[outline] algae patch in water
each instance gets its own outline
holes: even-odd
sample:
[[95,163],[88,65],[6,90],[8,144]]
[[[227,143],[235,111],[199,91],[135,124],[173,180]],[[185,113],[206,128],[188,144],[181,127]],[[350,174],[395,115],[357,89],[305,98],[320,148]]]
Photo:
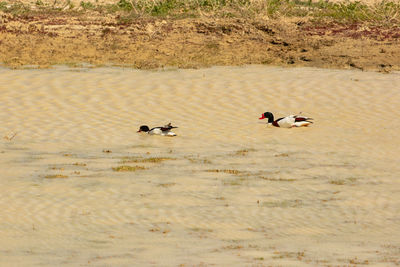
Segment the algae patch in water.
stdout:
[[83,166],[83,167],[88,165],[85,163],[76,162],[71,165],[78,166]]
[[281,259],[288,258],[286,259],[293,258],[298,258],[296,259],[301,260],[305,257],[305,253],[304,251],[296,252],[279,251],[275,251],[274,253],[275,255],[271,257],[274,259]]
[[238,175],[242,173],[244,173],[238,170],[228,169],[208,169],[210,170],[206,170],[206,172],[214,172],[218,173],[220,172],[230,174]]
[[60,171],[64,170],[64,167],[51,166],[53,167],[49,167],[49,169],[54,170],[62,170]]
[[123,166],[113,167],[112,169],[113,171],[120,172],[133,172],[139,170],[143,170],[148,169],[142,166],[135,166],[121,165]]
[[289,154],[287,153],[283,153],[279,154],[276,154],[275,157],[289,157]]
[[351,185],[355,184],[355,183],[357,180],[357,178],[353,177],[349,177],[345,179],[334,179],[329,181],[330,184],[339,185]]
[[246,181],[247,181],[249,180],[243,177],[238,177],[240,178],[229,180],[223,181],[223,184],[226,185],[230,185],[234,186],[237,185],[241,185]]
[[263,202],[261,205],[261,206],[266,207],[276,208],[277,207],[282,208],[286,208],[291,207],[291,208],[295,207],[299,207],[303,204],[301,200],[295,199],[296,200],[291,200],[275,201],[271,201]]
[[47,175],[43,178],[50,179],[65,178],[68,178],[68,176],[60,174],[57,174],[53,175]]
[[175,183],[161,183],[159,184],[158,185],[158,186],[166,188],[169,187],[171,187],[177,184]]
[[156,163],[160,163],[164,161],[171,160],[176,160],[176,158],[164,157],[152,157],[148,158],[132,157],[123,157],[120,163]]
[[233,155],[236,156],[246,156],[249,152],[253,152],[257,150],[251,148],[249,149],[242,149],[235,152],[234,153]]
[[293,178],[273,178],[261,176],[258,177],[264,180],[271,181],[286,182],[292,182],[297,180]]
[[197,163],[200,164],[210,164],[212,163],[211,160],[210,160],[206,158],[201,158],[197,155],[198,156],[191,155],[187,155],[189,156],[184,156],[184,158],[188,160],[190,163],[197,164]]

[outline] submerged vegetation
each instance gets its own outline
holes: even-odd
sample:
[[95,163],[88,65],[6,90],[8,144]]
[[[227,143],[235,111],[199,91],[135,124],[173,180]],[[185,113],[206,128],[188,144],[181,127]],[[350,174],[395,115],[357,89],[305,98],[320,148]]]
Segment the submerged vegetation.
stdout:
[[220,173],[218,172],[224,173],[238,175],[244,173],[238,170],[230,169],[208,169],[210,170],[206,170],[206,172],[211,172]]
[[123,157],[120,163],[124,163],[122,164],[129,163],[160,163],[164,161],[171,160],[175,160],[175,158],[165,157],[151,157],[147,158],[135,157]]
[[124,165],[113,167],[112,170],[116,172],[135,172],[135,171],[148,169],[148,167],[136,165],[134,166],[125,165],[125,164],[138,163],[153,163],[157,164],[168,160],[175,160],[175,158],[163,157],[149,157],[149,158],[134,156],[125,156],[127,157],[122,157],[120,162],[119,163]]
[[280,200],[273,201],[269,201],[263,202],[262,201],[261,206],[265,207],[276,208],[290,208],[301,207],[303,204],[302,200],[296,199],[292,200],[285,200],[279,201]]
[[358,178],[352,177],[347,177],[349,178],[341,179],[332,179],[328,182],[331,184],[336,185],[354,185],[356,183],[357,179]]
[[64,178],[68,178],[68,176],[60,174],[55,174],[53,175],[47,175],[43,178],[49,179],[53,179]]
[[250,152],[254,152],[256,150],[254,149],[241,149],[237,151],[232,155],[239,156],[248,156],[246,155]]
[[20,2],[0,1],[0,10],[15,15],[32,15],[39,13],[67,13],[82,14],[86,11],[95,11],[104,14],[114,14],[118,13],[120,23],[129,23],[130,21],[140,17],[161,17],[178,19],[191,17],[212,16],[224,18],[257,18],[308,17],[316,20],[325,19],[329,19],[338,22],[370,22],[389,25],[400,24],[400,1],[397,0],[389,1],[384,0],[371,5],[358,1],[347,1],[337,2],[302,0],[189,0],[119,0],[112,4],[102,4],[95,2],[85,1],[81,1],[79,6],[75,6],[71,1],[59,1],[55,0],[52,4],[45,4],[41,0],[37,0],[34,5],[24,4]]
[[113,171],[120,172],[132,172],[140,170],[145,170],[146,168],[147,167],[139,166],[135,166],[121,165],[123,166],[113,167],[112,169]]

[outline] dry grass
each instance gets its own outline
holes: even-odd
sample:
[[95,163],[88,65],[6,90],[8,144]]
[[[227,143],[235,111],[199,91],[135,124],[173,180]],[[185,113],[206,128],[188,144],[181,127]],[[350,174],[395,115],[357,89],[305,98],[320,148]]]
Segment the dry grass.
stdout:
[[275,0],[120,0],[114,4],[100,4],[89,2],[81,1],[80,5],[76,6],[69,1],[56,1],[51,5],[38,0],[35,5],[29,5],[18,2],[4,1],[0,2],[0,10],[14,15],[27,16],[38,14],[66,14],[83,15],[86,11],[103,13],[108,14],[120,13],[119,19],[121,24],[126,24],[140,17],[156,17],[181,18],[209,16],[224,18],[248,18],[267,17],[271,18],[294,17],[305,17],[312,18],[316,20],[324,19],[328,19],[340,22],[364,22],[366,21],[391,25],[400,23],[400,3],[398,0],[384,1],[369,5],[359,1],[346,1],[334,3],[329,1]]

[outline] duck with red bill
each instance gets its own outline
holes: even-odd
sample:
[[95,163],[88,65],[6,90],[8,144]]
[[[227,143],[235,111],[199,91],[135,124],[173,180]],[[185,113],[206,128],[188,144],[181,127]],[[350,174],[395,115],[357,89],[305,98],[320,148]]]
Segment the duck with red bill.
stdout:
[[279,118],[275,120],[274,119],[274,115],[270,112],[264,112],[259,119],[268,119],[267,125],[271,125],[277,127],[287,128],[298,127],[306,127],[313,123],[311,118],[299,115],[291,115],[284,117]]

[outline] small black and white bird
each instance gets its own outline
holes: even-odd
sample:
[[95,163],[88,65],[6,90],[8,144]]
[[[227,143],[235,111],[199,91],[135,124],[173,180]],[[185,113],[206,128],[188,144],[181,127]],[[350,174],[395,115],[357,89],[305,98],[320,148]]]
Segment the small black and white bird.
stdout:
[[268,119],[268,125],[272,125],[276,127],[290,128],[295,127],[300,127],[304,126],[306,127],[313,123],[311,118],[299,115],[291,115],[274,120],[274,115],[270,112],[266,112],[262,114],[262,116],[258,119]]
[[155,135],[170,136],[176,136],[176,134],[170,131],[172,130],[170,129],[177,128],[179,127],[172,126],[170,122],[169,124],[166,125],[161,127],[155,127],[150,129],[147,125],[142,125],[137,132],[143,132],[147,133],[151,135]]

